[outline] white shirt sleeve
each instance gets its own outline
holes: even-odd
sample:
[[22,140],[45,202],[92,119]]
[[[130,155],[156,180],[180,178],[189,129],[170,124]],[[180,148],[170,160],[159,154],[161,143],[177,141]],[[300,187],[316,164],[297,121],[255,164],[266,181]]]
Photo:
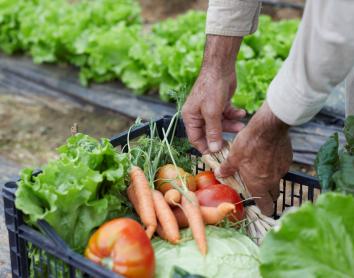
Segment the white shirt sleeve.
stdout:
[[[302,21],[289,55],[282,67],[268,89],[267,97],[267,101],[274,114],[281,120],[290,125],[297,125],[309,121],[324,105],[328,96],[335,86],[344,80],[349,74],[354,65],[354,0],[307,0],[305,9]],[[351,92],[350,100],[353,100],[353,92]]]
[[256,31],[258,24],[258,19],[261,7],[260,1],[255,0],[209,0],[209,4],[208,8],[206,24],[206,34],[220,35],[227,36],[244,36],[252,33]]

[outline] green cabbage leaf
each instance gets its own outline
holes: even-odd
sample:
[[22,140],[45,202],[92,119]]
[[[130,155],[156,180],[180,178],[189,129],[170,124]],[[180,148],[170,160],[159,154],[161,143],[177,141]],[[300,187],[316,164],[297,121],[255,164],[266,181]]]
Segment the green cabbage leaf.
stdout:
[[160,278],[172,277],[175,266],[195,275],[201,275],[210,278],[229,278],[237,277],[244,278],[249,277],[255,278],[260,276],[258,268],[259,262],[259,248],[250,238],[234,230],[216,227],[217,226],[207,226],[206,230],[208,243],[208,252],[206,256],[202,256],[199,252],[195,242],[192,238],[191,231],[188,229],[182,231],[182,238],[181,243],[177,245],[173,245],[159,238],[155,238],[153,241],[157,265],[156,274],[156,278]]

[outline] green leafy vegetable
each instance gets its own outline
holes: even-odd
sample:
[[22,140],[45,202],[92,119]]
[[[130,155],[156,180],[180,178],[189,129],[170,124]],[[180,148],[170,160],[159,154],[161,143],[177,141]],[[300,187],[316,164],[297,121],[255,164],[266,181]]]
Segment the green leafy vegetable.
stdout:
[[346,147],[340,150],[338,139],[338,134],[336,133],[332,135],[320,149],[315,160],[315,167],[321,186],[324,191],[339,191],[354,194],[354,155],[353,151],[354,147],[354,116],[349,116],[345,122],[344,132],[347,142]]
[[258,247],[248,237],[241,234],[232,229],[226,229],[213,226],[207,226],[206,230],[208,242],[208,253],[205,257],[200,254],[193,240],[189,229],[181,232],[182,239],[180,244],[176,245],[172,245],[165,241],[158,238],[153,239],[153,245],[157,262],[156,277],[170,277],[175,266],[179,267],[190,273],[201,275],[212,278],[215,277],[221,277],[225,278],[230,277],[260,277],[258,270]]
[[334,190],[334,186],[331,177],[338,169],[339,158],[338,151],[339,144],[338,139],[338,134],[336,133],[332,135],[320,149],[316,158],[315,162],[315,166],[320,183],[324,192]]
[[93,230],[107,220],[127,213],[129,209],[128,201],[122,192],[126,189],[125,180],[129,164],[127,155],[117,153],[106,138],[100,141],[83,134],[78,134],[69,138],[66,145],[59,148],[60,157],[56,160],[49,162],[38,176],[32,176],[32,169],[24,169],[21,174],[21,179],[18,184],[18,188],[16,192],[16,207],[26,215],[28,224],[36,225],[37,220],[43,219],[47,221],[70,247],[79,252],[83,250]]
[[237,62],[237,68],[238,88],[235,94],[232,99],[233,104],[238,107],[244,108],[250,113],[252,113],[258,109],[265,99],[268,86],[276,74],[280,67],[282,63],[281,59],[276,59],[269,57],[265,57],[263,58],[246,60],[242,60]]
[[[136,93],[141,94],[158,90],[162,101],[175,101],[169,94],[171,89],[178,90],[185,85],[190,88],[196,79],[201,66],[205,41],[205,12],[190,11],[174,19],[168,19],[154,24],[149,32],[144,32],[139,5],[136,0],[117,1],[113,0],[86,0],[70,2],[66,0],[0,0],[0,49],[9,54],[18,51],[29,52],[35,63],[54,62],[67,62],[80,68],[80,82],[87,86],[91,81],[102,82],[119,79]],[[267,88],[289,51],[298,26],[298,20],[292,20],[273,22],[269,16],[261,16],[259,28],[255,34],[245,37],[238,56],[239,62],[237,66],[239,75],[238,88],[232,103],[252,113],[257,109],[264,99]]]
[[264,278],[291,277],[354,277],[354,213],[354,197],[350,195],[344,195],[337,193],[327,193],[321,195],[318,199],[315,205],[309,203],[302,205],[297,211],[287,213],[282,217],[279,229],[274,229],[267,234],[261,247],[261,273]]
[[354,155],[354,116],[348,116],[345,122],[344,130],[344,133],[347,143],[346,147],[348,151],[351,155]]
[[332,179],[336,187],[335,188],[339,191],[347,193],[354,194],[354,156],[342,151],[339,155],[339,167],[338,171],[333,174]]

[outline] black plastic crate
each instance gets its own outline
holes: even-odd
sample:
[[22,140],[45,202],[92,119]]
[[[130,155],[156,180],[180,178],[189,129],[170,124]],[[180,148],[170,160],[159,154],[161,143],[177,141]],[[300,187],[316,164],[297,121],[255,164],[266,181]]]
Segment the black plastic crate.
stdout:
[[[15,192],[17,187],[16,182],[12,181],[5,184],[3,190],[4,206],[6,226],[8,230],[12,271],[13,277],[30,277],[30,273],[35,277],[108,277],[122,277],[106,269],[93,263],[86,259],[81,255],[73,252],[66,245],[44,221],[39,223],[42,233],[25,224],[21,212],[15,208]],[[274,218],[278,218],[281,213],[288,207],[295,206],[299,206],[302,202],[308,200],[313,202],[320,192],[320,187],[318,181],[315,177],[308,176],[301,173],[289,172],[284,177],[281,182],[280,189],[280,196],[276,204],[274,214]],[[137,128],[133,129],[130,133],[130,138],[133,139],[143,135],[149,135],[150,131],[149,124],[147,123]],[[120,149],[127,144],[127,131],[111,138],[112,145]],[[166,129],[170,122],[171,117],[165,117],[156,121],[157,131],[162,137],[162,128]],[[182,121],[179,121],[175,136],[182,138],[186,136]],[[205,165],[201,163],[197,163],[196,172],[206,169]],[[199,153],[195,150],[191,150],[191,156],[198,157]]]

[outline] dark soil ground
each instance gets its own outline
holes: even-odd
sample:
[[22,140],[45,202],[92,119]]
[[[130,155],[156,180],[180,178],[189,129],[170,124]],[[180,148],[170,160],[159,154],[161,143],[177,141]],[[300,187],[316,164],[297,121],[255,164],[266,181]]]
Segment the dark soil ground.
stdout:
[[74,123],[78,123],[79,131],[97,137],[109,137],[127,128],[132,121],[115,113],[90,106],[48,97],[30,97],[13,94],[3,93],[0,96],[0,156],[21,166],[25,166],[38,167],[50,159],[55,157],[55,148],[64,143],[66,138],[70,135],[70,128]]

